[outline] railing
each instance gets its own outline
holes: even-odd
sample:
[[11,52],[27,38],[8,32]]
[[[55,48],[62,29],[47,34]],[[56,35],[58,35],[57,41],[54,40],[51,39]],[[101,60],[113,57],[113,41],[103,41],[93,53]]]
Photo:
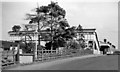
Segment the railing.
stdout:
[[[67,49],[57,50],[59,49],[53,50],[45,50],[41,49],[43,50],[38,50],[38,51],[37,55],[38,53],[37,58],[35,61],[35,62],[40,61],[38,62],[42,61],[40,62],[52,60],[54,59],[65,58],[69,57],[80,56],[89,54],[93,54],[93,51],[92,50],[88,50],[80,49],[82,50],[78,49],[73,50],[75,49]],[[2,66],[3,70],[4,68],[18,64],[19,64],[19,61],[16,61],[16,57],[14,51],[3,51],[2,54]]]
[[36,61],[43,61],[52,59],[63,58],[74,56],[77,56],[89,54],[93,54],[93,51],[87,49],[87,50],[80,49],[82,50],[78,49],[74,50],[73,49],[59,50],[45,50],[41,49],[43,50],[38,50],[38,56]]
[[4,67],[16,64],[19,63],[14,59],[16,59],[15,52],[16,51],[3,51],[2,54],[2,62],[1,60],[2,64],[2,67]]

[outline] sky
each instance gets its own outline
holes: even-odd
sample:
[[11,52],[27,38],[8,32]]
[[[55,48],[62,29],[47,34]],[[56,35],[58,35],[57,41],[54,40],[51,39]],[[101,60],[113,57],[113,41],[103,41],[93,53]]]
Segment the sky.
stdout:
[[81,0],[33,0],[35,1],[31,0],[17,0],[19,1],[11,0],[2,0],[0,3],[0,34],[0,40],[8,40],[10,39],[8,33],[8,31],[12,30],[12,26],[21,24],[25,24],[29,22],[23,19],[27,18],[26,17],[25,15],[26,13],[30,13],[32,12],[31,10],[37,7],[37,3],[40,5],[38,6],[46,5],[50,3],[50,1],[57,1],[60,6],[65,9],[67,14],[66,13],[66,18],[71,26],[78,26],[80,23],[83,27],[84,28],[96,28],[96,31],[98,35],[99,40],[102,41],[106,38],[109,41],[117,47],[118,47],[118,0],[83,0],[85,1]]

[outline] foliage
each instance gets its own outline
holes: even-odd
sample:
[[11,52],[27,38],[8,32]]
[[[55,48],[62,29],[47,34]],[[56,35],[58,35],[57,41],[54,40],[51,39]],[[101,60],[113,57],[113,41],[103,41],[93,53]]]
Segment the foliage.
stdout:
[[35,43],[29,42],[30,43],[20,42],[20,48],[22,48],[23,52],[26,53],[32,53],[35,46]]
[[61,47],[65,47],[66,43],[67,42],[63,39],[65,38],[58,38],[54,40],[53,39],[53,44],[51,41],[47,43],[46,43],[45,47],[46,45],[46,49],[51,49],[51,45],[53,45],[53,49],[55,49]]
[[68,49],[80,49],[80,43],[79,45],[78,41],[72,40],[71,41],[67,43]]
[[46,6],[41,6],[36,8],[35,10],[36,14],[27,14],[27,16],[30,21],[29,23],[32,24],[32,23],[36,23],[40,24],[39,30],[42,30],[42,28],[46,28],[46,32],[47,31],[51,32],[51,34],[44,34],[40,33],[43,39],[46,40],[44,39],[49,40],[47,39],[52,40],[45,45],[50,47],[48,48],[54,47],[52,48],[57,48],[62,46],[66,46],[63,44],[67,43],[64,41],[66,40],[73,37],[75,34],[74,30],[76,29],[73,27],[69,27],[69,25],[67,21],[67,19],[65,19],[65,17],[66,13],[64,9],[59,6],[57,2],[52,2]]
[[116,46],[114,45],[111,46],[114,48],[116,48]]
[[84,35],[82,33],[83,29],[81,25],[79,23],[79,25],[76,30],[80,31],[79,34],[79,38],[84,38]]
[[104,39],[105,44],[107,41],[107,39]]
[[71,39],[73,40],[70,40],[67,44],[68,49],[78,49],[83,48],[81,49],[85,48],[85,43],[84,39],[75,40]]
[[79,27],[78,25],[77,30],[83,31],[81,30],[83,29],[81,25],[79,23]]
[[20,31],[21,27],[18,25],[14,25],[12,28],[13,31],[16,32]]
[[37,48],[39,50],[46,48],[45,47],[41,45],[38,45]]
[[60,7],[57,3],[51,2],[52,3],[47,5],[49,6],[42,6],[38,7],[35,9],[36,13],[37,14],[25,14],[27,15],[27,19],[31,21],[28,23],[37,23],[42,22],[40,26],[42,27],[39,29],[41,29],[46,26],[50,26],[50,24],[54,22],[53,26],[58,24],[59,23],[67,24],[66,20],[62,20],[65,16],[66,13],[64,9]]
[[58,48],[59,47],[66,47],[66,43],[67,45],[66,41],[70,40],[68,39],[73,39],[75,36],[76,38],[75,27],[70,27],[64,30],[61,30],[61,32],[58,28],[59,31],[56,31],[54,34],[53,38],[53,42],[50,41],[50,42],[45,45],[49,47],[46,47],[47,49],[51,47],[51,45],[47,45],[47,44],[51,44],[52,43],[54,49]]
[[[42,6],[35,8],[35,12],[37,13],[33,14],[27,14],[27,19],[31,21],[29,22],[30,24],[35,23],[36,23],[41,26],[38,26],[38,29],[40,35],[38,37],[41,35],[41,37],[42,39],[47,41],[48,39],[49,41],[50,42],[46,43],[46,49],[54,48],[65,47],[67,43],[66,42],[70,39],[74,39],[72,38],[76,37],[76,33],[75,31],[76,29],[81,30],[82,30],[82,26],[80,25],[77,27],[74,26],[70,27],[70,25],[68,23],[66,17],[65,19],[66,11],[64,9],[59,6],[57,2],[52,2],[46,6]],[[51,32],[48,34],[43,34],[39,31],[42,30],[45,29],[46,32]],[[40,40],[40,39],[41,38],[38,38],[38,44]]]
[[50,50],[51,48],[51,42],[47,42],[45,45],[45,49]]
[[112,43],[108,41],[107,44],[112,45]]
[[81,48],[85,48],[85,44],[86,46],[85,41],[83,38],[79,38],[81,39],[78,39],[78,41],[80,45]]

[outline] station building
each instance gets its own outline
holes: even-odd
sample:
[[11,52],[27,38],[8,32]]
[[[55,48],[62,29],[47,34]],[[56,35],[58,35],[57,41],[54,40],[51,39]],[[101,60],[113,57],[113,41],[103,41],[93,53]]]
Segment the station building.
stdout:
[[[39,34],[36,29],[37,27],[37,26],[33,24],[34,25],[26,24],[23,26],[28,26],[29,28],[29,30],[25,31],[26,30],[17,32],[9,31],[8,33],[10,37],[10,41],[14,41],[13,42],[15,41],[26,40],[26,42],[33,41],[31,42],[36,43],[37,46],[38,42],[38,34]],[[84,35],[84,39],[86,43],[86,48],[90,48],[91,47],[93,51],[94,54],[100,54],[100,47],[97,35],[96,30],[95,28],[91,29],[82,29],[82,31],[77,30],[75,31],[77,34],[77,38],[75,39],[78,39],[82,36],[80,36],[81,34]],[[41,44],[41,45],[45,46],[45,43],[48,41],[46,41],[41,38],[41,42],[40,40]],[[43,31],[42,29],[41,34],[47,34],[51,32],[48,32],[44,30]]]

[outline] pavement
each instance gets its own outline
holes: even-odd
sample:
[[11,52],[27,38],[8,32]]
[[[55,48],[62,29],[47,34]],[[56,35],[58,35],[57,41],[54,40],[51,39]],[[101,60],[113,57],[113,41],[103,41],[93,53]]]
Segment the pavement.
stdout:
[[[92,70],[97,69],[102,69],[100,67],[96,68],[93,68],[100,65],[98,64],[102,64],[100,63],[105,64],[101,62],[105,62],[104,61],[100,61],[100,59],[101,59],[105,60],[103,58],[107,56],[103,55],[84,55],[86,56],[81,56],[68,58],[56,60],[48,62],[40,63],[38,63],[30,65],[23,66],[19,66],[12,68],[6,70],[81,70],[82,68],[82,70],[86,69],[84,70],[89,69],[87,70],[94,69]],[[113,66],[115,66],[115,68],[114,67],[110,69],[116,69],[118,68],[114,65],[115,64],[117,63],[115,63],[114,62]],[[117,57],[113,58],[113,59],[117,59],[115,58]],[[97,64],[94,65],[95,62]],[[93,66],[90,65],[92,65],[93,63]],[[109,61],[109,58],[108,59]],[[103,66],[104,68],[104,65]]]

